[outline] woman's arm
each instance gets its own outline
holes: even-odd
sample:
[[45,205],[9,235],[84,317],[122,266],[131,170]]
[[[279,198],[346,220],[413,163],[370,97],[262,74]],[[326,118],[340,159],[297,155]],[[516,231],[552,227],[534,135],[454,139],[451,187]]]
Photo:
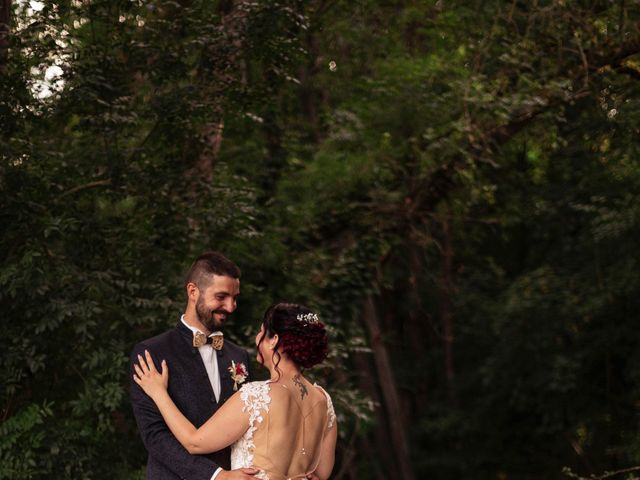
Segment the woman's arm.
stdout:
[[163,359],[161,366],[161,373],[157,371],[148,351],[144,351],[146,359],[138,355],[139,365],[135,365],[134,380],[155,402],[168,427],[182,445],[192,454],[208,453],[220,450],[238,440],[249,427],[249,414],[242,411],[242,401],[237,391],[210,419],[197,429],[182,413],[177,407],[167,392],[168,378],[168,366]]
[[325,434],[321,447],[320,459],[317,467],[314,473],[322,480],[328,479],[333,469],[335,460],[335,450],[337,439],[337,420],[332,427]]

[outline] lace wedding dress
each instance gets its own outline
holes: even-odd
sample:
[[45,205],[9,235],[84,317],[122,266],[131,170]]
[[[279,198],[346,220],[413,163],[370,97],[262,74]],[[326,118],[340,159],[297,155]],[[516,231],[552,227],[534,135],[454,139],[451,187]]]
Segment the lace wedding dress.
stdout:
[[315,470],[320,459],[322,440],[329,429],[334,428],[335,414],[330,396],[324,389],[315,384],[309,393],[305,387],[264,381],[247,383],[240,389],[240,396],[244,404],[243,411],[249,413],[249,428],[241,438],[231,446],[231,468],[254,467],[261,470],[255,477],[264,480],[287,480],[302,479]]

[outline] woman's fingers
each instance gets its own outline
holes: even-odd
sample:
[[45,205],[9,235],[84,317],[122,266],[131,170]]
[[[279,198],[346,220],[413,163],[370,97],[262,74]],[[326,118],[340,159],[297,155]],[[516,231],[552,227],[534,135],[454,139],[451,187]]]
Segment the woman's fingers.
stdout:
[[144,357],[138,354],[138,363],[134,363],[133,366],[135,372],[133,376],[135,382],[142,386],[142,385],[146,380],[150,380],[159,374],[164,380],[168,380],[168,367],[165,360],[162,361],[161,366],[161,370],[160,372],[156,369],[150,353],[145,349]]
[[146,374],[149,370],[148,366],[145,359],[140,355],[138,353],[138,364],[144,374]]
[[145,357],[143,357],[138,353],[138,362],[140,367],[145,374],[152,373],[156,373],[157,371],[156,369],[150,353],[146,349],[144,353]]
[[134,369],[137,376],[138,377],[141,379],[144,375],[144,373],[138,364],[134,364]]
[[157,371],[155,367],[155,365],[152,359],[151,355],[148,350],[145,350],[145,355],[149,370],[153,373],[156,373]]
[[158,373],[149,352],[145,350],[145,357],[143,357],[139,354],[137,355],[138,359],[138,363],[134,364],[134,368],[139,377],[150,376],[156,373]]

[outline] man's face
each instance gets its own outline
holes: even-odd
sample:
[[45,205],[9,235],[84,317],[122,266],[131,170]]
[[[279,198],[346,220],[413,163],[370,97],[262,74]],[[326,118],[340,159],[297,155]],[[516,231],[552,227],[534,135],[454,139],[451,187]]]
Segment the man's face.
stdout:
[[199,321],[210,331],[222,330],[225,323],[229,316],[237,307],[236,302],[239,292],[239,279],[226,276],[213,275],[211,281],[203,290],[199,290],[199,294],[196,304],[196,311]]

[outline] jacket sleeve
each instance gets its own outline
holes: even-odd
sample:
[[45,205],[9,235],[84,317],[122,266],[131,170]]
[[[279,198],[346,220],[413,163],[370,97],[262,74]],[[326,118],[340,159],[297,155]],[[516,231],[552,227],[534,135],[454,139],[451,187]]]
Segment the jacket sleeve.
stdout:
[[153,351],[141,343],[136,346],[131,354],[130,365],[130,392],[135,419],[144,444],[150,456],[182,479],[195,480],[210,480],[212,476],[219,466],[211,460],[201,455],[191,455],[177,440],[169,429],[152,399],[133,381],[133,364],[138,362],[138,355],[144,356],[144,349],[149,350],[157,369],[159,364]]

